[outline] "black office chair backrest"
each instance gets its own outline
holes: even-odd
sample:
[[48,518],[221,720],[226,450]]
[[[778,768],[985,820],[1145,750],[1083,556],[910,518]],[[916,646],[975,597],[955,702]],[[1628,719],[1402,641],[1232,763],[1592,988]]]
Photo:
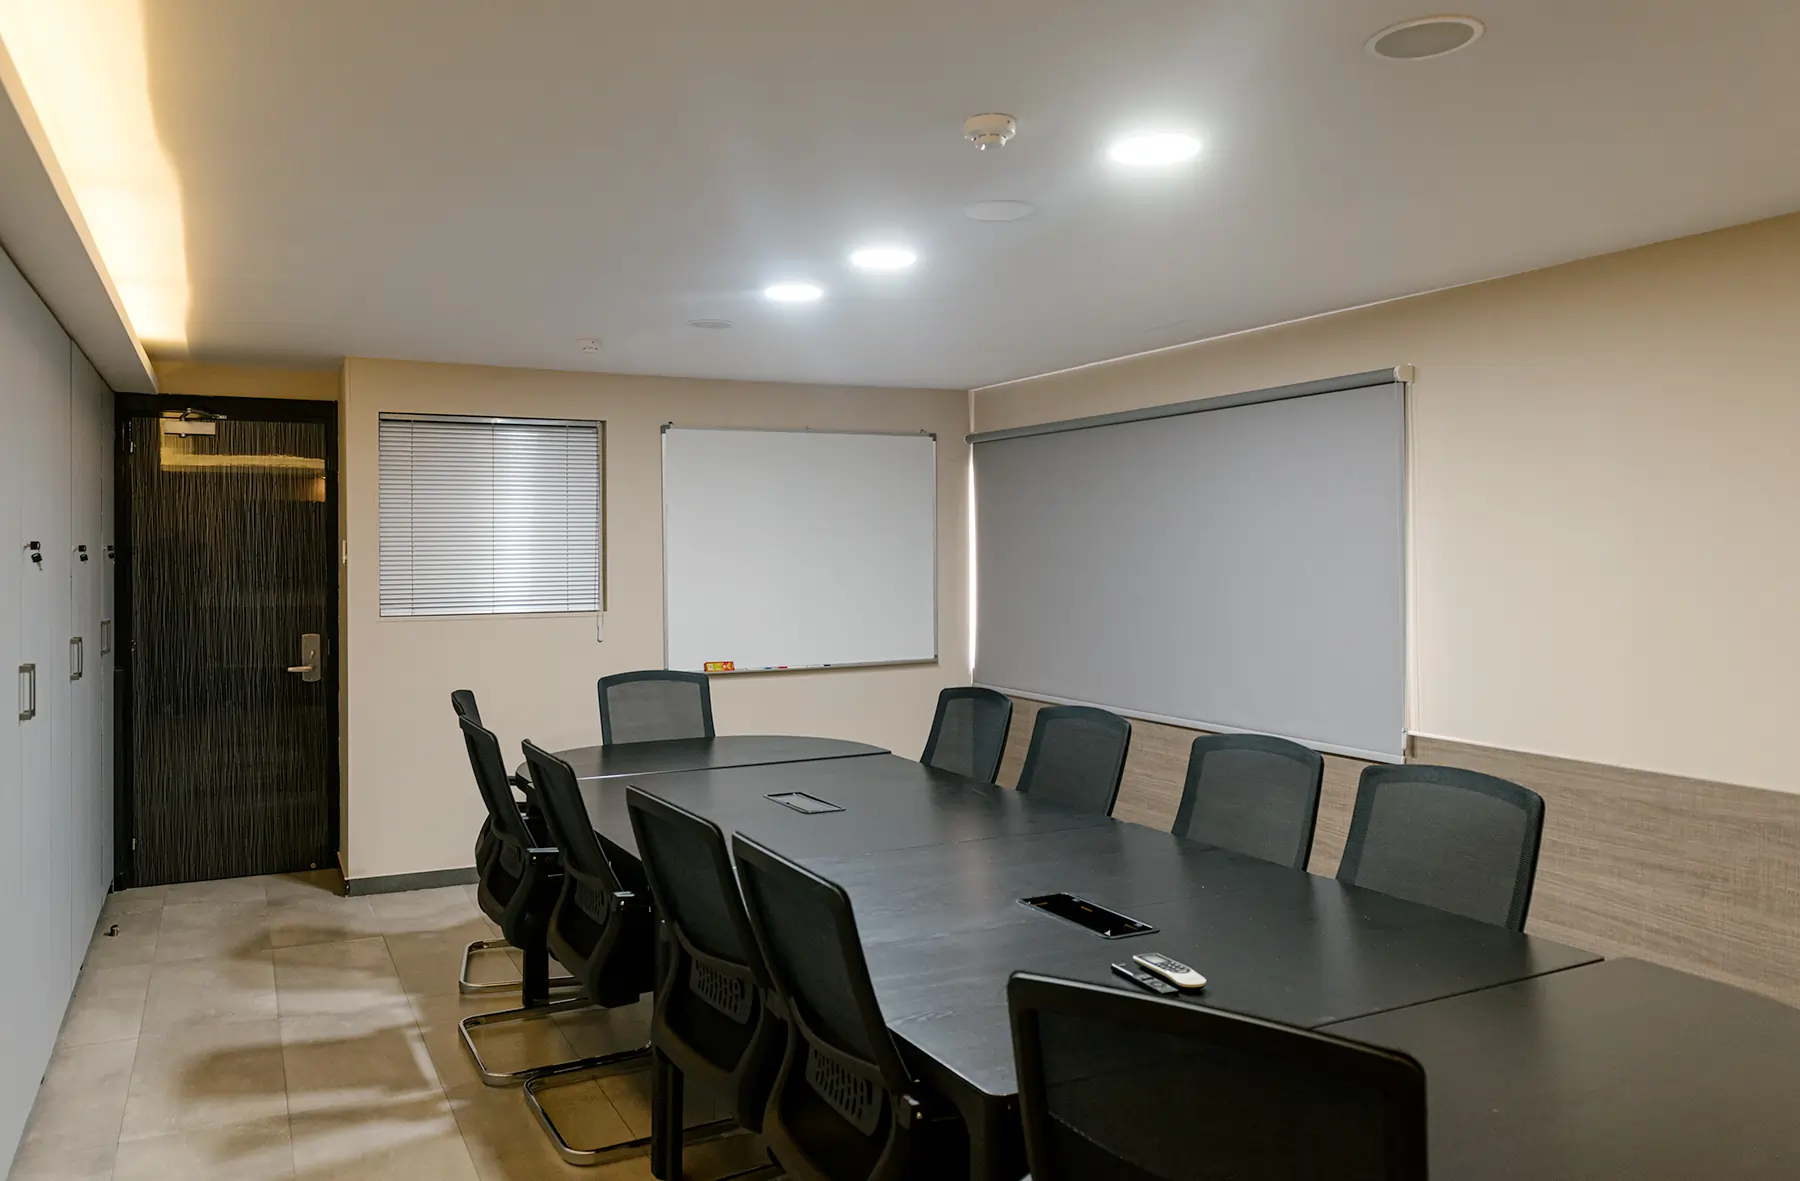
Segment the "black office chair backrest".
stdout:
[[488,812],[491,831],[495,839],[508,849],[508,860],[512,860],[534,846],[534,840],[521,814],[512,791],[498,739],[494,734],[469,717],[459,718],[475,779]]
[[459,719],[470,719],[478,725],[483,725],[482,719],[474,693],[468,689],[453,690],[451,697],[451,703]]
[[1346,846],[1337,875],[1339,880],[1515,930],[1523,930],[1533,887],[1544,818],[1544,803],[1539,795],[1511,781],[1459,768],[1409,764],[1370,766],[1362,774]]
[[629,817],[659,918],[675,927],[686,943],[703,955],[735,965],[766,984],[753,932],[746,915],[724,835],[715,823],[684,809],[628,786],[626,796]]
[[634,788],[626,789],[627,807],[648,885],[664,935],[651,1036],[660,1052],[683,1072],[700,1068],[713,1093],[728,1095],[736,1122],[753,1129],[761,1129],[774,1073],[785,1044],[785,1030],[765,1006],[770,985],[741,896],[724,835],[714,822]]
[[[566,761],[527,740],[522,746],[544,819],[561,857],[564,872],[594,890],[609,895],[622,888],[610,862],[593,828],[580,794],[578,777]],[[596,903],[607,900],[596,896]]]
[[1201,736],[1192,743],[1184,790],[1172,831],[1177,835],[1302,870],[1306,868],[1312,846],[1324,766],[1321,754],[1291,741],[1262,735],[1223,734]]
[[1109,815],[1116,800],[1129,748],[1131,729],[1129,721],[1102,709],[1082,706],[1052,706],[1039,710],[1017,788],[1038,799],[1093,814]]
[[1196,1005],[1021,973],[1008,984],[1020,1105],[1033,1181],[1292,1181],[1299,1178],[1330,1178],[1334,1181],[1426,1181],[1426,1079],[1417,1061],[1403,1054]]
[[936,712],[926,745],[920,759],[924,764],[985,783],[993,783],[1003,756],[1014,704],[1009,697],[991,689],[971,686],[944,689],[940,693]]
[[667,670],[648,670],[611,675],[600,679],[597,686],[604,745],[695,738],[715,737],[709,680],[705,674]]
[[905,1093],[909,1079],[882,1016],[868,972],[850,900],[842,888],[738,833],[731,841],[745,908],[772,987],[809,1050],[802,1065],[807,1081],[824,1101],[867,1136],[885,1119],[892,1121],[892,1100]]

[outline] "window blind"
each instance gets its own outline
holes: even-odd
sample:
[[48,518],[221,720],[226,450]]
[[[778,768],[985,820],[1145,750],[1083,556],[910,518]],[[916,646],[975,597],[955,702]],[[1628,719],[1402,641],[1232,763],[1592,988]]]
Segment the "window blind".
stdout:
[[383,616],[403,616],[596,611],[600,609],[600,423],[383,414],[379,426],[379,559],[380,611]]
[[1120,415],[974,439],[978,603],[976,683],[1036,699],[1098,705],[1132,716],[1200,730],[1257,732],[1295,739],[1319,749],[1371,761],[1401,762],[1405,735],[1405,423],[1403,387],[1389,369],[1323,383],[1330,391],[1290,397],[1286,391],[1261,391],[1172,407],[1169,416]]

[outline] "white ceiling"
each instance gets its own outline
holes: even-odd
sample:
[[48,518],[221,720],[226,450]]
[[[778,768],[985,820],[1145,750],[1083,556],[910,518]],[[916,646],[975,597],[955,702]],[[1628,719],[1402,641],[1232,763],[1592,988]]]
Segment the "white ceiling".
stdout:
[[[1800,4],[1761,0],[1466,0],[1489,31],[1466,52],[1410,65],[1368,58],[1362,43],[1378,27],[1429,9],[1423,0],[887,0],[663,0],[636,4],[534,0],[147,0],[144,15],[150,97],[158,133],[179,177],[191,295],[187,335],[194,358],[325,364],[343,354],[712,377],[970,387],[1800,209]],[[1208,144],[1197,165],[1165,176],[1121,175],[1101,154],[1111,133],[1149,121],[1195,128]],[[843,256],[854,243],[893,236],[915,245],[923,259],[912,274],[881,278],[852,273]],[[965,116],[993,109],[1019,118],[1014,144],[982,155],[959,138]],[[1010,225],[967,221],[961,207],[980,198],[1025,198],[1041,212]],[[818,305],[780,308],[760,299],[765,283],[799,275],[830,288]],[[688,328],[697,316],[736,320],[729,332]],[[580,352],[580,337],[604,338],[600,353]]]

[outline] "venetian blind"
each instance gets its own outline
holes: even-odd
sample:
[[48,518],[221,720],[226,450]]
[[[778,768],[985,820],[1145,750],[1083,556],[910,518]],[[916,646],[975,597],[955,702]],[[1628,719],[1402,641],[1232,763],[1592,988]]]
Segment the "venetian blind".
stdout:
[[599,611],[600,607],[600,441],[601,423],[384,414],[379,429],[380,612],[387,616]]

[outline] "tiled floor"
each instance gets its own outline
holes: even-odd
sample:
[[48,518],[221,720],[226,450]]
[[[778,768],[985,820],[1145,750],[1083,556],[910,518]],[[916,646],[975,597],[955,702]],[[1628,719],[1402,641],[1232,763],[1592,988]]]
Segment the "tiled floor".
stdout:
[[[466,886],[350,899],[333,893],[337,877],[320,874],[232,880],[128,891],[109,898],[10,1181],[275,1181],[503,1181],[564,1177],[609,1181],[650,1177],[642,1157],[586,1169],[570,1168],[555,1155],[516,1091],[482,1085],[457,1037],[463,1015],[517,1005],[517,992],[461,997],[456,983],[464,944],[495,935]],[[504,1069],[626,1048],[645,1041],[647,1006],[627,1010],[582,1012],[480,1031],[482,1052]],[[635,1074],[552,1089],[545,1102],[570,1140],[587,1146],[648,1135],[648,1075]],[[755,1149],[743,1139],[689,1151],[690,1172],[703,1177],[728,1172]],[[511,951],[476,958],[494,978],[518,973]]]

